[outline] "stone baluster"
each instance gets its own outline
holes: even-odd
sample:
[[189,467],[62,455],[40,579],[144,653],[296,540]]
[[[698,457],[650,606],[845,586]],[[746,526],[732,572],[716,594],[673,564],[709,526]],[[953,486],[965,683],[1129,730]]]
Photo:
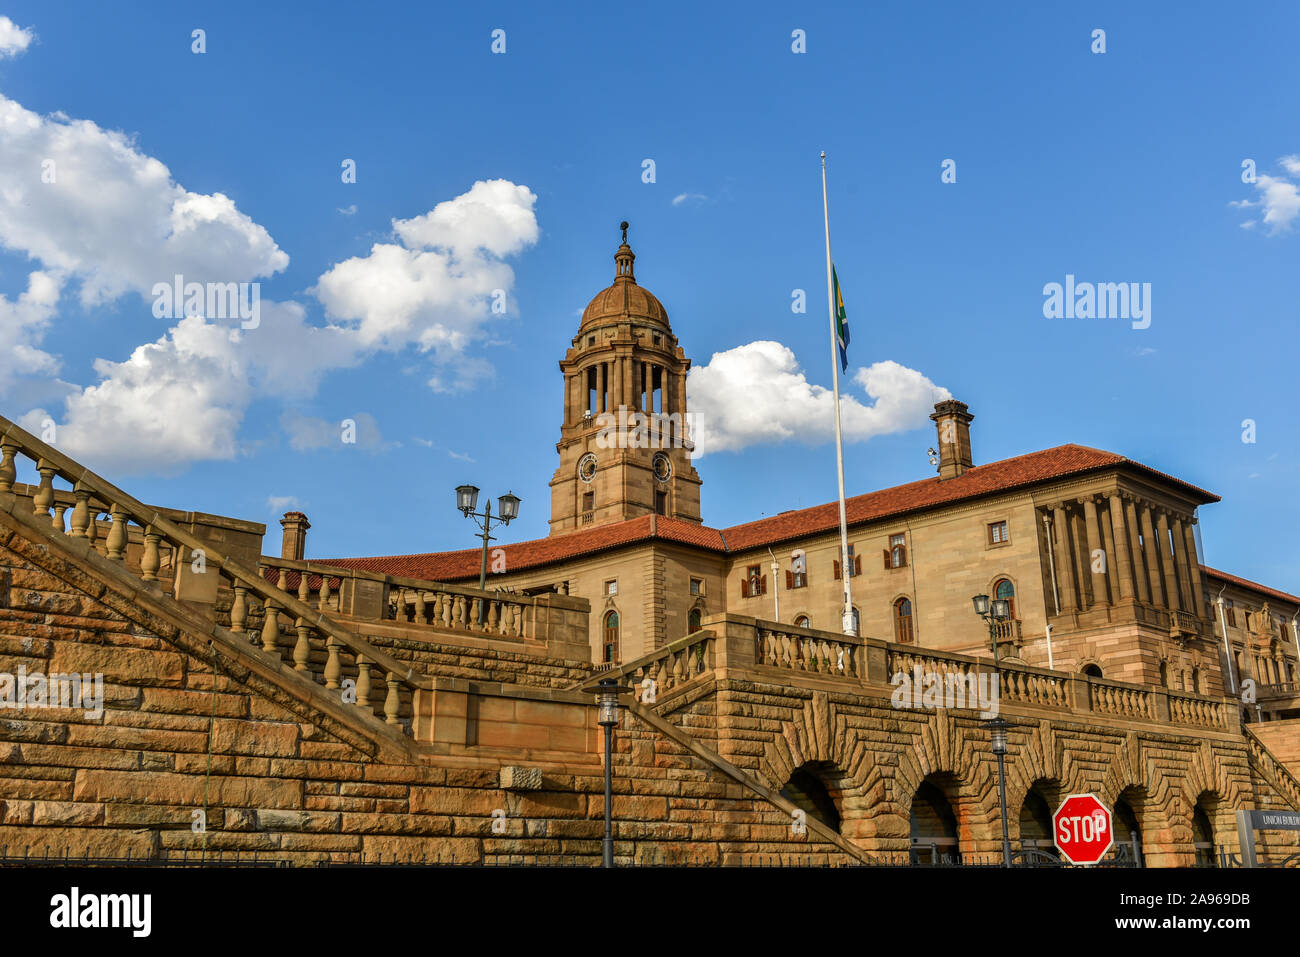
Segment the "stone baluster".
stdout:
[[[265,652],[278,654],[279,630],[278,614],[280,609],[278,604],[273,598],[266,598],[264,602],[264,619],[262,633],[262,647]],[[272,567],[269,582],[275,589],[280,587],[282,573],[279,568]]]
[[70,537],[79,539],[88,537],[87,528],[91,525],[89,506],[89,491],[79,480],[74,487],[75,504],[70,517]]
[[487,620],[487,632],[494,634],[498,633],[500,618],[499,620],[500,602],[496,600],[490,600],[489,604]]
[[125,560],[125,551],[128,539],[127,532],[127,517],[125,512],[120,506],[112,505],[110,511],[112,522],[106,542],[107,548],[107,557],[112,560],[121,562]]
[[305,604],[308,602],[310,595],[310,577],[308,572],[304,570],[299,570],[299,582],[297,592],[297,597],[299,601]]
[[327,639],[327,659],[324,671],[325,687],[329,689],[338,689],[341,685],[342,666],[340,656],[341,643],[330,635]]
[[470,617],[467,626],[473,630],[482,630],[482,598],[475,596],[471,601]]
[[324,611],[328,610],[331,606],[331,577],[327,574],[323,574],[319,594],[318,606],[319,610]]
[[146,526],[144,533],[144,546],[141,559],[141,580],[152,582],[157,580],[157,573],[160,567],[159,544],[161,540],[161,536],[151,524]]
[[672,667],[670,676],[673,686],[680,684],[684,678],[682,656],[680,651],[672,654]]
[[38,461],[38,471],[40,475],[39,487],[33,497],[33,512],[38,516],[42,516],[53,525],[50,508],[54,500],[54,493],[52,483],[56,469],[49,465],[45,459],[41,457]]
[[233,586],[234,596],[230,615],[232,632],[238,634],[245,632],[247,619],[247,588],[237,582]]
[[465,628],[466,602],[463,595],[457,594],[454,599],[451,622],[451,626],[455,628]]
[[18,450],[18,446],[8,443],[0,444],[0,492],[11,492],[16,476],[15,456]]
[[400,721],[400,679],[395,672],[390,671],[386,673],[387,693],[384,706],[386,723],[390,725],[398,725]]
[[372,711],[370,697],[372,689],[371,671],[372,665],[363,655],[357,654],[356,659],[358,674],[356,688],[356,703],[358,707]]
[[414,604],[414,619],[416,623],[422,624],[427,624],[425,595],[423,589],[418,589],[415,591]]
[[89,509],[89,520],[86,530],[86,537],[92,548],[98,552],[102,551],[98,543],[99,535],[98,523],[101,509],[96,505],[92,505]]
[[297,633],[297,640],[293,651],[294,671],[306,672],[310,670],[309,666],[311,649],[310,644],[310,636],[311,628],[305,619],[300,617],[295,620],[295,629]]

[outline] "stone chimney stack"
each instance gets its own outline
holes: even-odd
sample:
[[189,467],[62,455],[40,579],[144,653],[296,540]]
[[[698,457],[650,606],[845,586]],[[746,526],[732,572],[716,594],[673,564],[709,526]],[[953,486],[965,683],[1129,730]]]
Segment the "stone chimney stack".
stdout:
[[929,417],[936,422],[939,444],[939,478],[945,480],[957,477],[973,465],[970,436],[970,423],[973,419],[966,404],[953,398],[936,403],[934,413]]
[[283,529],[281,558],[300,561],[305,557],[306,532],[311,527],[306,515],[299,511],[286,512],[280,523]]

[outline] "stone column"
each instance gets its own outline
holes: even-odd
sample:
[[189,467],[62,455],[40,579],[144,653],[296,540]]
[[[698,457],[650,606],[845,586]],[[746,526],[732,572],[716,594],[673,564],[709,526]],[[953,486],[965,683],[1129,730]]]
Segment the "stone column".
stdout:
[[1078,610],[1079,606],[1074,583],[1073,563],[1069,546],[1069,529],[1063,504],[1058,504],[1053,507],[1053,529],[1055,534],[1056,576],[1061,599],[1063,612]]
[[1197,519],[1193,516],[1184,529],[1185,544],[1188,558],[1189,576],[1193,600],[1192,607],[1199,618],[1204,618],[1208,617],[1203,590],[1203,586],[1196,546],[1194,529]]
[[1105,572],[1097,570],[1097,563],[1095,559],[1095,552],[1100,549],[1105,557],[1103,568],[1108,568],[1110,559],[1103,546],[1095,501],[1092,495],[1079,500],[1083,506],[1087,539],[1087,550],[1086,558],[1089,564],[1094,605],[1108,603],[1108,592]]
[[625,363],[622,357],[617,356],[611,361],[612,373],[611,404],[613,413],[617,414],[618,407],[626,405],[624,386],[624,369]]
[[642,375],[641,388],[642,392],[641,397],[641,411],[648,413],[652,410],[652,366],[647,362],[641,362]]
[[1161,560],[1164,576],[1165,593],[1168,609],[1175,610],[1179,608],[1179,593],[1174,559],[1169,542],[1169,527],[1167,514],[1163,509],[1158,512],[1157,521],[1157,531],[1160,547]]
[[1123,524],[1132,546],[1133,573],[1136,584],[1138,600],[1144,603],[1151,603],[1151,594],[1147,579],[1138,538],[1140,531],[1134,498],[1126,495],[1123,499]]
[[597,414],[605,412],[607,407],[607,392],[608,382],[607,365],[604,361],[597,365],[597,384],[596,407],[593,411]]
[[1145,558],[1152,596],[1152,603],[1157,606],[1168,604],[1162,593],[1162,581],[1160,567],[1160,557],[1161,551],[1153,528],[1151,507],[1143,502],[1141,514],[1142,530]]
[[1124,500],[1116,493],[1111,493],[1108,497],[1108,508],[1115,545],[1115,576],[1113,580],[1117,580],[1120,600],[1131,600],[1134,596],[1133,567],[1129,549],[1129,543],[1124,514]]
[[1181,597],[1184,611],[1193,612],[1195,607],[1191,589],[1190,569],[1186,551],[1186,537],[1181,516],[1175,515],[1173,521],[1173,551],[1177,569]]

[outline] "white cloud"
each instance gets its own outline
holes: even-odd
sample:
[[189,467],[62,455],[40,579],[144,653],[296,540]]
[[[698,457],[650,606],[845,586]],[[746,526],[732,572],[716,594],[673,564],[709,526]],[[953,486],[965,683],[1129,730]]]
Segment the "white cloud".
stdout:
[[362,412],[352,414],[337,420],[330,420],[309,416],[290,410],[281,415],[280,424],[290,437],[290,446],[297,451],[309,451],[321,449],[340,450],[351,448],[359,448],[369,451],[379,451],[385,447],[377,422],[372,415]]
[[688,203],[695,205],[702,204],[708,200],[708,196],[704,194],[688,193],[681,193],[674,197],[671,202],[672,206],[679,207]]
[[16,56],[25,51],[35,37],[31,30],[18,27],[12,20],[0,14],[0,59]]
[[302,503],[296,496],[269,496],[267,500],[267,506],[270,511],[277,514],[282,514],[287,511],[297,511],[302,509]]
[[[502,180],[476,182],[468,192],[438,205],[426,215],[392,222],[399,243],[375,243],[368,255],[340,262],[321,276],[312,292],[325,305],[327,317],[351,325],[362,348],[398,350],[412,344],[442,363],[452,362],[495,316],[492,306],[499,300],[508,307],[515,274],[502,258],[536,242],[539,230],[533,208],[537,198],[528,188]],[[446,376],[430,381],[435,390]]]
[[[774,341],[757,341],[713,355],[708,364],[693,368],[688,377],[688,402],[695,415],[696,456],[719,451],[737,450],[756,444],[796,440],[813,445],[834,437],[834,398],[831,389],[809,382],[789,347]],[[851,442],[924,426],[935,402],[952,397],[948,390],[935,385],[922,374],[889,360],[858,369],[852,378],[875,402],[867,406],[841,388],[841,419],[844,438]]]
[[[1249,220],[1240,224],[1243,229],[1252,229],[1261,224],[1268,227],[1269,235],[1275,235],[1289,231],[1300,213],[1300,190],[1295,182],[1282,175],[1275,176],[1260,173],[1253,184],[1258,194],[1257,199],[1232,201],[1228,205],[1233,208],[1261,208],[1262,216],[1257,220]],[[1279,158],[1278,164],[1291,176],[1300,176],[1300,154],[1293,154]]]
[[458,453],[454,451],[448,450],[449,457],[457,460],[472,464],[476,464],[476,460],[466,453]]
[[357,204],[351,204],[346,207],[337,208],[337,211],[341,214],[347,216],[355,215],[357,211]]
[[138,152],[125,134],[59,114],[43,117],[0,95],[0,245],[40,260],[47,269],[62,270],[81,281],[81,301],[91,306],[133,291],[148,296],[154,284],[182,274],[186,281],[245,281],[284,270],[289,261],[266,230],[237,209],[232,199],[220,193],[198,195],[178,185],[162,162]]
[[61,275],[35,270],[28,276],[28,289],[12,301],[0,294],[0,395],[13,386],[16,379],[27,376],[50,375],[57,373],[60,364],[56,357],[38,348],[50,319],[55,313],[59,298],[62,281]]

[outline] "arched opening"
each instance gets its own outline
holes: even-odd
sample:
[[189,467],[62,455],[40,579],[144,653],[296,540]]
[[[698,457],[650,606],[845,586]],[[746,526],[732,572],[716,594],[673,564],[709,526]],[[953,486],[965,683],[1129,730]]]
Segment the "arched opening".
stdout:
[[691,634],[701,630],[702,614],[700,608],[692,608],[688,615],[688,633]]
[[814,818],[839,834],[841,824],[841,817],[832,794],[824,782],[824,778],[835,775],[833,766],[825,762],[809,762],[794,771],[785,786],[781,789],[780,794],[801,810],[810,818]]
[[1117,799],[1113,809],[1113,825],[1114,847],[1111,854],[1120,859],[1133,861],[1136,866],[1143,866],[1142,843],[1141,828],[1137,810],[1141,805],[1141,795],[1131,788],[1123,792]]
[[893,607],[894,615],[895,635],[897,643],[911,643],[913,639],[913,622],[912,603],[908,598],[902,597],[895,602]]
[[918,788],[913,798],[909,826],[911,847],[909,860],[913,864],[956,863],[959,859],[957,837],[957,821],[951,805],[944,793],[936,783],[927,778]]
[[1021,850],[1053,851],[1052,821],[1053,809],[1048,797],[1042,792],[1048,788],[1047,782],[1036,782],[1035,786],[1027,793],[1019,815],[1020,845]]
[[1018,617],[1015,600],[1015,589],[1013,583],[1008,579],[1003,578],[995,583],[992,596],[996,599],[1005,599],[1009,601],[1010,618],[1014,620]]
[[1205,693],[1202,684],[1202,675],[1199,667],[1193,667],[1191,671],[1191,686],[1190,690],[1195,693],[1201,694]]
[[1095,664],[1088,664],[1080,670],[1082,674],[1102,679],[1103,675],[1101,668]]
[[1217,800],[1213,793],[1207,791],[1200,795],[1193,810],[1192,819],[1193,845],[1195,857],[1193,866],[1202,867],[1218,867],[1217,850],[1214,837],[1213,821],[1217,808]]
[[1159,666],[1159,677],[1160,687],[1169,688],[1168,675],[1168,666],[1167,661],[1161,659]]
[[794,620],[793,624],[797,627],[806,628],[810,628],[810,618],[806,615],[799,615]]
[[860,616],[858,608],[854,607],[852,610],[852,616],[853,630],[854,634],[859,636],[861,635]]
[[619,616],[617,612],[611,610],[604,617],[603,661],[610,663],[619,662]]

